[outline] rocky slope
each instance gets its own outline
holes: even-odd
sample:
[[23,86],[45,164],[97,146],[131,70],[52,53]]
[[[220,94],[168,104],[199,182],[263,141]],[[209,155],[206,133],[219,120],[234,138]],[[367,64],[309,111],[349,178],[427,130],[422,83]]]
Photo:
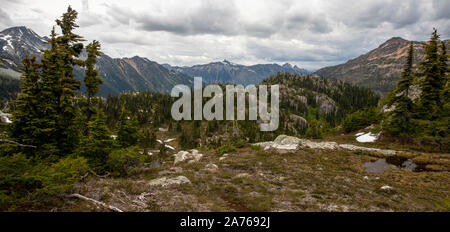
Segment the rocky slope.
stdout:
[[[349,81],[356,84],[370,88],[382,94],[386,94],[395,86],[405,64],[408,48],[410,41],[397,37],[393,37],[382,44],[377,48],[369,52],[347,62],[346,63],[330,67],[326,67],[318,70],[314,73],[320,76],[328,78],[335,78],[340,80]],[[424,48],[425,42],[421,42],[413,41],[415,50],[414,59],[414,64],[416,65],[424,59]],[[450,40],[446,40],[446,44],[450,44]]]
[[190,67],[185,67],[171,66],[168,64],[164,64],[165,67],[171,70],[183,73],[192,77],[202,77],[204,82],[208,84],[213,83],[228,83],[248,85],[251,84],[256,84],[269,77],[278,73],[306,74],[310,73],[308,71],[287,63],[283,65],[273,64],[260,64],[248,66],[237,64],[225,60],[221,62],[214,62],[207,64],[197,65]]
[[[104,54],[97,60],[97,67],[99,71],[99,75],[105,80],[105,84],[101,88],[100,95],[117,94],[127,91],[148,91],[164,93],[169,93],[173,87],[178,84],[182,84],[191,85],[192,81],[190,77],[180,73],[168,70],[157,63],[141,57],[136,56],[131,58],[112,58]],[[77,76],[84,76],[82,72]]]
[[46,43],[46,38],[38,35],[33,31],[27,28],[22,26],[23,27],[14,27],[6,29],[0,32],[0,68],[5,69],[10,69],[9,73],[12,75],[20,70],[21,62],[27,55],[32,56],[32,55],[41,56],[41,51],[39,50],[48,48],[48,45]]
[[[279,74],[271,77],[260,83],[262,84],[273,85],[277,84],[280,85],[280,107],[282,108],[298,111],[308,110],[308,108],[313,107],[318,109],[321,114],[335,114],[339,109],[353,111],[364,107],[367,102],[367,88],[361,87],[335,79],[328,79],[320,77],[316,75],[307,75]],[[372,96],[373,104],[376,104],[378,97],[376,96]]]

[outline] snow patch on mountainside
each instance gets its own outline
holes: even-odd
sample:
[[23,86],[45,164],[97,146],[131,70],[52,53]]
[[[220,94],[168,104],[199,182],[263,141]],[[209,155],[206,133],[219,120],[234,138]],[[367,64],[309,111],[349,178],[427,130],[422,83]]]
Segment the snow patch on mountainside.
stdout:
[[375,142],[378,138],[380,134],[381,133],[375,134],[374,134],[370,132],[366,133],[359,133],[355,136],[357,136],[356,140],[361,143]]

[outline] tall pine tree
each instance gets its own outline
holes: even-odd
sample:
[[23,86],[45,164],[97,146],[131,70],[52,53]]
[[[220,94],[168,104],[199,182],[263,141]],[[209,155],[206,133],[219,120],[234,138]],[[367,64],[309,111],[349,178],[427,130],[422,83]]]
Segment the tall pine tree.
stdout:
[[440,85],[442,86],[442,91],[440,100],[439,104],[440,110],[444,115],[448,116],[450,113],[447,108],[446,110],[444,106],[449,104],[448,93],[449,95],[449,89],[448,91],[449,86],[448,84],[450,71],[448,63],[448,58],[446,42],[442,40],[441,44],[441,48],[442,52],[439,56],[440,66],[440,71],[441,81]]
[[105,166],[108,156],[114,147],[114,141],[111,137],[111,133],[106,125],[106,117],[102,110],[98,110],[95,115],[92,121],[88,123],[90,133],[89,136],[84,138],[81,143],[76,153],[85,157],[88,159],[89,166],[93,168],[98,172],[105,172]]
[[10,136],[19,142],[25,144],[36,145],[40,144],[47,138],[40,136],[40,125],[39,114],[40,110],[39,107],[40,99],[38,98],[39,92],[39,70],[40,64],[36,62],[36,57],[30,58],[27,57],[22,61],[23,65],[23,72],[20,84],[21,92],[14,102],[15,108],[13,112],[13,122],[10,128]]
[[409,47],[406,65],[397,84],[397,88],[393,90],[393,97],[391,103],[395,108],[389,115],[384,126],[385,131],[394,136],[410,136],[414,131],[415,126],[413,124],[411,120],[413,111],[414,104],[409,97],[409,91],[414,79],[413,65],[414,51],[413,43],[411,42]]
[[[63,156],[72,153],[78,144],[80,136],[79,129],[77,125],[77,115],[80,115],[80,110],[75,103],[75,96],[80,87],[81,82],[75,78],[73,72],[75,66],[84,66],[85,62],[78,58],[83,49],[82,37],[72,32],[79,26],[75,22],[78,13],[69,6],[67,10],[56,23],[63,34],[57,35],[54,27],[51,32],[51,38],[47,41],[51,47],[43,51],[43,56],[40,63],[28,59],[24,59],[24,69],[22,91],[16,103],[17,107],[13,113],[14,121],[11,132],[11,137],[21,142],[37,146],[36,154],[44,158],[51,155]],[[98,55],[99,42],[94,42],[89,48],[90,59],[86,62],[88,66],[89,78],[96,76],[93,67],[96,61],[92,61],[92,57]],[[91,82],[99,83],[98,78],[93,81],[89,82],[91,93],[97,91]]]
[[[96,112],[94,105],[95,104],[94,99],[95,95],[99,92],[99,85],[103,84],[103,79],[98,76],[98,71],[95,69],[96,59],[100,54],[100,43],[94,40],[93,42],[87,45],[86,49],[88,56],[85,62],[85,69],[86,67],[85,74],[84,83],[86,87],[87,100],[87,104],[85,112],[86,118],[88,124],[91,120],[92,115]],[[85,133],[88,137],[89,133],[89,127],[88,126]]]
[[118,133],[118,137],[117,139],[119,143],[122,147],[127,147],[132,146],[137,144],[139,136],[138,131],[138,122],[134,117],[132,118],[127,110],[123,110],[121,115],[119,124],[120,122]]
[[434,120],[439,112],[440,104],[441,104],[440,97],[441,92],[443,89],[443,83],[441,57],[440,59],[438,42],[440,37],[435,28],[429,42],[425,48],[425,61],[421,62],[419,68],[423,77],[421,85],[420,104],[420,108],[419,117],[423,119],[430,120]]

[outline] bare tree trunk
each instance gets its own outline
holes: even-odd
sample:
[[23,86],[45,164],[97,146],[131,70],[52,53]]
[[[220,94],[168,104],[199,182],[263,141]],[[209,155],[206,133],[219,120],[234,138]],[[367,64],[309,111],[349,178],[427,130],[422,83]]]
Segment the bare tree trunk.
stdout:
[[98,201],[94,199],[86,197],[82,195],[76,193],[74,194],[67,195],[67,197],[71,197],[78,198],[85,200],[90,201],[94,203],[110,209],[111,210],[117,212],[124,212],[118,208],[114,206],[108,205],[103,202]]
[[1,139],[0,138],[0,143],[8,143],[16,145],[22,147],[37,148],[36,146],[31,145],[27,145],[21,144],[17,142],[9,140]]

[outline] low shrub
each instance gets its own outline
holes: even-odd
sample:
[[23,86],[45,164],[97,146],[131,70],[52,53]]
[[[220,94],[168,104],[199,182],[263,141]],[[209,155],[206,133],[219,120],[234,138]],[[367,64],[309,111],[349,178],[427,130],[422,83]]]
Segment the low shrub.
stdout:
[[6,210],[12,207],[24,206],[36,202],[43,203],[59,195],[69,193],[72,189],[75,183],[81,179],[81,176],[87,173],[89,167],[85,158],[81,157],[69,157],[61,159],[55,163],[50,164],[42,161],[36,161],[21,153],[0,157],[0,210]]
[[438,211],[441,212],[450,212],[450,198],[448,195],[446,198],[440,201],[437,205]]
[[216,149],[216,152],[220,155],[224,155],[222,154],[234,152],[236,151],[236,147],[231,145],[224,145]]
[[133,169],[138,166],[149,160],[149,157],[145,155],[139,153],[137,147],[131,147],[122,149],[115,150],[109,154],[107,162],[107,167],[111,174],[115,176],[126,176],[131,174]]
[[258,145],[251,145],[250,148],[255,151],[258,151],[262,150],[262,147]]
[[355,131],[377,123],[381,120],[381,115],[377,112],[376,108],[372,107],[373,108],[367,108],[364,110],[355,112],[346,116],[342,123],[342,126],[345,132],[347,133]]

